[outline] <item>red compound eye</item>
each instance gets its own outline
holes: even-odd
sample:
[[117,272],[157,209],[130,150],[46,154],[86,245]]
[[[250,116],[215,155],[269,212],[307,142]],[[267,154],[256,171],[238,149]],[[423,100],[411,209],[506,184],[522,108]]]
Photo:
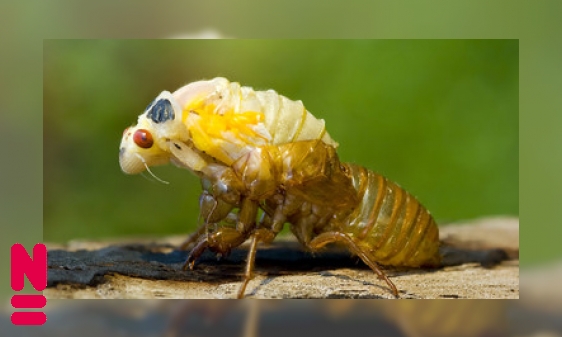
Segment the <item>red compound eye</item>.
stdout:
[[148,148],[152,147],[153,143],[153,139],[151,133],[147,130],[143,129],[139,129],[134,133],[133,138],[133,140],[137,146],[141,147],[142,148]]

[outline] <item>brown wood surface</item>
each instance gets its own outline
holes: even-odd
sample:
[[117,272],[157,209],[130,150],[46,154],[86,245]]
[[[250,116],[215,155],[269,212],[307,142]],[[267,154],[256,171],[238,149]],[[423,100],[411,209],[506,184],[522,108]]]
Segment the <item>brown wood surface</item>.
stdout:
[[[234,250],[230,256],[219,260],[209,251],[203,255],[194,271],[181,271],[187,252],[176,250],[185,236],[156,239],[129,239],[98,241],[73,241],[64,246],[49,245],[49,283],[45,295],[51,298],[233,298],[240,283],[245,263],[246,245]],[[519,298],[519,257],[518,218],[498,217],[441,227],[443,266],[437,269],[384,268],[399,289],[401,298],[429,299],[434,298],[479,298],[514,299]],[[256,262],[255,278],[249,283],[246,294],[251,298],[393,298],[388,288],[374,273],[357,258],[336,247],[314,255],[305,251],[291,238],[279,238],[271,246],[259,247]]]

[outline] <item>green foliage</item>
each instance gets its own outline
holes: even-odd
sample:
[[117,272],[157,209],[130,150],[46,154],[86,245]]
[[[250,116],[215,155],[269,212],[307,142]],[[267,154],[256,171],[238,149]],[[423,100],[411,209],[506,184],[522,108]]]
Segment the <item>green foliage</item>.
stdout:
[[44,57],[44,241],[63,241],[80,237],[88,238],[127,235],[187,233],[197,224],[199,181],[189,172],[170,166],[153,169],[157,176],[172,183],[165,185],[121,173],[118,163],[118,147],[123,129],[133,123],[149,102],[162,90],[172,91],[189,82],[221,76],[258,89],[272,89],[292,99],[301,100],[315,116],[325,119],[329,132],[340,144],[339,153],[343,160],[357,163],[384,174],[417,196],[441,223],[488,215],[509,214],[518,216],[518,40],[148,40],[130,41],[104,40],[45,41]]

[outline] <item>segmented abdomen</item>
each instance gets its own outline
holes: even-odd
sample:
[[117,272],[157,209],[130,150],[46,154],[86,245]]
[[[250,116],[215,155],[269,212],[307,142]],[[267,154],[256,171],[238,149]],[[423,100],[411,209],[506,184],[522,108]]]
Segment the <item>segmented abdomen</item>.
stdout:
[[354,237],[359,246],[370,253],[374,261],[383,265],[416,267],[425,266],[437,266],[440,260],[438,227],[430,213],[411,195],[399,186],[378,174],[356,165],[346,163],[345,165],[350,172],[353,184],[361,201],[358,206],[349,217],[345,232]]
[[272,138],[271,144],[280,144],[298,141],[320,139],[325,143],[332,146],[337,147],[338,143],[331,138],[326,130],[324,120],[317,118],[306,109],[301,100],[295,101],[279,94],[275,90],[257,91],[249,87],[241,87],[237,82],[230,82],[226,96],[230,98],[230,105],[240,112],[247,111],[258,111],[263,113],[265,118],[264,123],[266,128],[270,133]]

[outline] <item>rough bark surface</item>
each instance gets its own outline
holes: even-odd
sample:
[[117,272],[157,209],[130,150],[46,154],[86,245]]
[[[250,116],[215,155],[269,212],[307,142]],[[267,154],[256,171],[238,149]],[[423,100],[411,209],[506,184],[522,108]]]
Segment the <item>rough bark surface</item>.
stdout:
[[[226,258],[219,260],[211,253],[204,253],[194,271],[181,271],[188,252],[176,250],[185,236],[155,240],[75,241],[64,246],[48,245],[48,288],[43,293],[49,298],[235,298],[245,265],[246,246],[242,246]],[[399,290],[401,298],[416,298],[420,299],[445,298],[479,299],[483,298],[514,299],[519,298],[519,223],[517,218],[498,217],[441,227],[443,266],[437,269],[384,268]],[[393,298],[387,285],[356,257],[350,256],[348,252],[335,248],[315,254],[303,251],[299,245],[290,239],[279,238],[270,246],[259,247],[256,260],[255,278],[247,285],[246,296],[250,298]]]

